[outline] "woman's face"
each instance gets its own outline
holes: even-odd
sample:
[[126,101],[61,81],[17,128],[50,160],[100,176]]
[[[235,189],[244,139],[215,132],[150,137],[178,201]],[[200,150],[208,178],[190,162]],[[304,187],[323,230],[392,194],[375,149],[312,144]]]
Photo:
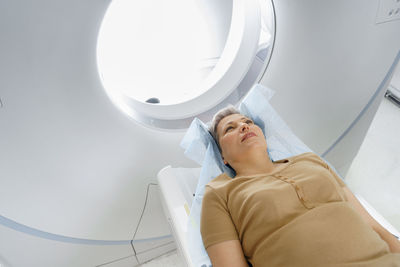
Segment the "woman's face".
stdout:
[[222,156],[225,164],[229,163],[231,166],[233,162],[238,161],[249,153],[255,149],[263,149],[265,152],[267,148],[267,144],[261,128],[254,124],[252,120],[240,114],[233,114],[223,118],[219,123],[217,127],[217,133],[219,140]]

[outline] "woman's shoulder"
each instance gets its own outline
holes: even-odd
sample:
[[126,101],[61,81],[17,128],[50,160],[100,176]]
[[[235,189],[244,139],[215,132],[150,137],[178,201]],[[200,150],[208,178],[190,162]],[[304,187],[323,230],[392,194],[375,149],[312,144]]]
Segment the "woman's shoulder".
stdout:
[[300,154],[287,158],[290,159],[291,159],[295,161],[296,160],[309,159],[316,159],[320,161],[323,161],[321,157],[317,154],[313,152],[308,152]]
[[317,154],[313,152],[307,152],[302,154],[301,154],[288,158],[292,163],[292,164],[297,165],[294,163],[297,163],[301,165],[306,164],[312,164],[312,165],[316,164],[324,167],[327,168],[327,164],[326,161]]
[[225,185],[231,181],[232,179],[227,173],[223,173],[212,179],[208,184],[207,182],[206,188],[207,186],[212,188],[215,189],[219,188]]

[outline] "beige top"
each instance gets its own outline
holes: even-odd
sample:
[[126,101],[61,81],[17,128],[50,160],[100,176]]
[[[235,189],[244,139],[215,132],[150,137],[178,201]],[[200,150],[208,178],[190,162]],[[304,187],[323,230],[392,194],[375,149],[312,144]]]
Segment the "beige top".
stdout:
[[239,176],[232,179],[227,174],[222,174],[207,184],[202,206],[201,223],[201,232],[205,247],[228,240],[239,240],[246,258],[254,267],[265,266],[400,266],[400,253],[390,253],[387,243],[383,241],[349,204],[341,187],[345,185],[333,170],[316,154],[310,152],[275,162],[287,162],[286,166],[268,175]]

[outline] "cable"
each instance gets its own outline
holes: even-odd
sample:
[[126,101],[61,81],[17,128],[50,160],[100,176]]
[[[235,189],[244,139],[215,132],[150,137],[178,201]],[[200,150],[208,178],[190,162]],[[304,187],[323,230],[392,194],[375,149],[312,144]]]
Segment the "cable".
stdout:
[[140,262],[137,257],[137,254],[133,244],[134,239],[136,235],[140,224],[143,217],[144,212],[146,208],[148,200],[148,197],[150,185],[159,185],[155,183],[149,183],[147,186],[146,196],[145,198],[145,202],[140,216],[139,221],[137,225],[133,236],[130,243],[132,248],[134,252],[135,257],[138,262]]

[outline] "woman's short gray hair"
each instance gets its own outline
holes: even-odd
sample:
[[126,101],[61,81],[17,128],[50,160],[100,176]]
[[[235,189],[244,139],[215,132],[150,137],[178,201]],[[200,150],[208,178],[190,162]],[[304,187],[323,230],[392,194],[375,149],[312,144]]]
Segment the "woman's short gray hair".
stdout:
[[218,111],[214,116],[212,120],[211,124],[209,128],[209,131],[212,136],[216,142],[219,149],[221,151],[220,145],[219,142],[219,137],[217,132],[217,128],[220,121],[227,116],[234,114],[242,114],[232,105],[230,105]]

